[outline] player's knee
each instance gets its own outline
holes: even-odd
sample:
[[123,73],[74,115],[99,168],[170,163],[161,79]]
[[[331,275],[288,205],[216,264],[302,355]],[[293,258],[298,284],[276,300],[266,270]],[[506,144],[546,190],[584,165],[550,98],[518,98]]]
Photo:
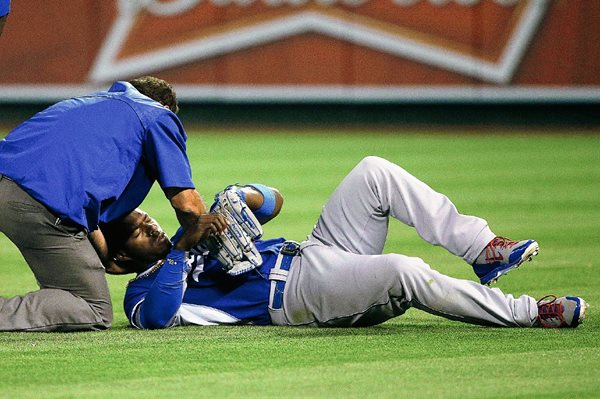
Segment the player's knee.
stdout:
[[389,161],[377,156],[369,156],[365,157],[358,163],[357,168],[361,169],[362,170],[372,170],[380,168],[384,165],[389,162]]
[[403,169],[389,161],[383,158],[375,156],[367,156],[361,160],[355,169],[358,173],[366,177],[367,181],[372,181],[381,182],[386,179],[391,173],[399,179],[402,175]]

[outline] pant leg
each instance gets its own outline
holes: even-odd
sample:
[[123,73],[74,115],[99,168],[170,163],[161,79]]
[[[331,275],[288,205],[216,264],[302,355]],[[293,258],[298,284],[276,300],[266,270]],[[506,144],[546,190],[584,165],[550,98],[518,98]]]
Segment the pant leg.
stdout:
[[495,236],[484,219],[472,216],[460,214],[452,202],[445,196],[437,192],[397,165],[378,157],[366,157],[342,181],[326,204],[309,239],[359,254],[382,254],[388,230],[388,217],[393,217],[405,224],[414,227],[419,235],[426,241],[432,244],[441,246],[471,264],[489,241]]
[[41,289],[24,295],[11,298],[0,298],[0,331],[69,331],[105,329],[110,327],[112,320],[112,307],[107,283],[103,267],[85,232],[79,229],[56,224],[56,218],[42,205],[34,200],[14,183],[5,179],[0,179],[0,230],[18,247],[32,271]]
[[434,271],[420,259],[396,254],[378,255],[357,255],[319,244],[308,245],[304,244],[301,256],[294,260],[284,292],[285,324],[327,327],[343,327],[375,325],[402,314],[412,306],[446,318],[474,324],[507,327],[531,327],[537,315],[536,300],[526,295],[516,299],[511,295],[506,295],[497,288],[490,288],[471,281],[452,278]]

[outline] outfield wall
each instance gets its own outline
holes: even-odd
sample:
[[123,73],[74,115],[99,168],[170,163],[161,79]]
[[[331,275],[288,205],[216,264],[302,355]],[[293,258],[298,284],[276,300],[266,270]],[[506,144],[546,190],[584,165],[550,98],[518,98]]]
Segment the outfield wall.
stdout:
[[47,102],[104,88],[114,81],[150,73],[173,82],[181,99],[190,103],[275,105],[288,104],[465,104],[600,104],[600,1],[592,0],[168,0],[70,0],[41,2],[32,0],[15,1],[0,43],[0,103]]

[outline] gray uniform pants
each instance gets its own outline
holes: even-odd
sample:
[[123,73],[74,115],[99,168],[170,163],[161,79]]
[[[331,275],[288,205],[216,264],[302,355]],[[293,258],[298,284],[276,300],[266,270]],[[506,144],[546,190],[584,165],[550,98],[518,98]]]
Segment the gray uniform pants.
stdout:
[[311,235],[301,246],[301,254],[293,260],[283,294],[283,309],[270,311],[274,324],[344,327],[374,325],[400,315],[413,306],[428,312],[448,318],[481,325],[531,327],[537,315],[536,301],[527,295],[517,298],[472,281],[451,278],[432,270],[422,259],[395,254],[382,254],[390,216],[414,228],[426,242],[444,247],[470,264],[494,236],[484,219],[460,214],[447,197],[435,191],[398,166],[380,158],[367,157],[357,165],[341,183],[325,206]]
[[20,250],[36,278],[41,290],[11,298],[0,298],[0,331],[71,331],[107,329],[112,323],[112,308],[104,269],[99,258],[87,237],[86,232],[74,227],[69,227],[57,222],[57,218],[42,205],[31,197],[16,184],[0,175],[0,229]]

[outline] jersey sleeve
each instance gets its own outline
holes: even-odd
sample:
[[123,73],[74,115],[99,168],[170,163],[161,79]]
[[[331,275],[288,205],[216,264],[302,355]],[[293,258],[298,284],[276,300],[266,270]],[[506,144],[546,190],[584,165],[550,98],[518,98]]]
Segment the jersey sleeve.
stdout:
[[9,14],[10,12],[10,0],[0,0],[0,17],[3,17]]
[[125,312],[132,326],[142,329],[159,329],[173,326],[186,289],[186,279],[190,269],[185,251],[172,250],[159,270],[154,279],[142,278],[133,281],[128,285],[124,301]]
[[147,129],[144,150],[145,159],[147,168],[150,170],[162,188],[172,187],[187,188],[195,188],[192,179],[191,167],[186,152],[186,142],[187,136],[181,123],[177,117],[171,112],[164,112],[157,117],[154,121]]

